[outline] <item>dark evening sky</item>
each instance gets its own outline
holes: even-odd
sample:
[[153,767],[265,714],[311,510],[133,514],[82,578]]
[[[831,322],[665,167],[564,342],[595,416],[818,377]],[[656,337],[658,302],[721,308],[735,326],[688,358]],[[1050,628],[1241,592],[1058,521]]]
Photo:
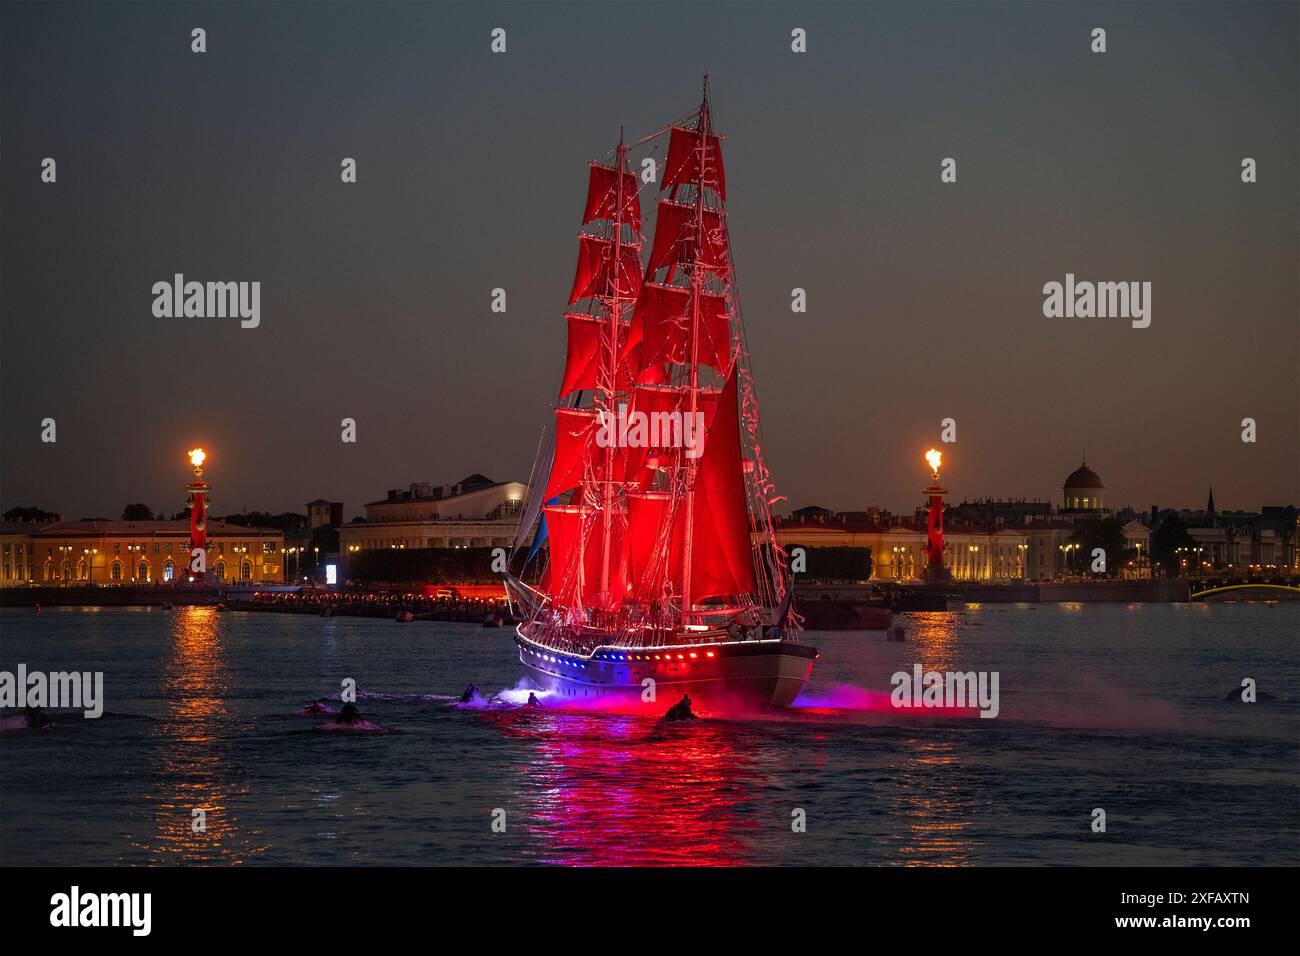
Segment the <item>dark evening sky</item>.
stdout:
[[[0,506],[39,505],[66,515],[115,517],[132,500],[173,511],[183,506],[187,447],[208,448],[215,511],[296,509],[317,496],[358,505],[417,479],[448,483],[473,472],[525,480],[559,375],[587,163],[614,145],[621,121],[636,138],[695,108],[705,70],[726,149],[730,227],[773,474],[792,505],[912,510],[926,477],[921,455],[949,415],[959,423],[944,472],[953,496],[1053,497],[1085,449],[1115,505],[1200,506],[1211,483],[1221,509],[1295,502],[1300,471],[1300,239],[1296,4],[1003,4],[4,4],[2,16]],[[180,272],[190,279],[261,281],[261,327],[243,330],[236,319],[154,318],[151,286]],[[1152,283],[1152,321],[1044,317],[1042,286],[1066,277]],[[808,314],[790,314],[791,288],[808,289]],[[1108,53],[1090,53],[1090,30],[1107,28]],[[940,160],[957,158],[958,183],[940,183]],[[190,53],[190,29],[207,29],[208,53]],[[358,420],[358,444],[340,442],[342,417]],[[358,183],[340,183],[339,162],[358,159]],[[790,52],[791,28],[808,30],[808,53]],[[492,288],[508,290],[507,314],[489,311]],[[1257,159],[1259,182],[1241,183],[1240,161]],[[489,32],[507,29],[507,53],[491,54]],[[1258,420],[1258,443],[1241,442],[1241,419]],[[57,159],[58,183],[40,183],[44,157]],[[57,443],[42,444],[40,421],[57,419]]]

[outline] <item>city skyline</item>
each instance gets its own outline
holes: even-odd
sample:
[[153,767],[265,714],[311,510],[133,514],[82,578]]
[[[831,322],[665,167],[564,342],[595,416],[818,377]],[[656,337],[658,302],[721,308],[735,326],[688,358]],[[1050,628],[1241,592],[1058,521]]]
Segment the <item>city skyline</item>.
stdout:
[[[1224,506],[1294,502],[1300,466],[1300,411],[1295,400],[1297,277],[1296,9],[1292,6],[1080,7],[949,8],[943,18],[906,6],[751,8],[738,20],[723,6],[702,5],[691,39],[677,35],[669,6],[581,7],[582,35],[533,6],[258,7],[224,6],[188,11],[70,5],[51,10],[14,6],[3,39],[4,171],[0,507],[35,505],[79,517],[141,499],[169,509],[184,474],[175,450],[201,445],[213,451],[214,510],[295,510],[317,495],[360,504],[390,486],[474,472],[525,481],[562,365],[564,312],[588,162],[614,145],[620,120],[637,137],[679,114],[707,70],[736,185],[729,228],[744,275],[744,314],[762,402],[766,455],[783,507],[911,507],[926,479],[918,453],[938,441],[943,418],[958,423],[947,476],[959,497],[1055,497],[1085,447],[1118,503],[1196,508],[1211,484]],[[152,287],[178,273],[197,279],[261,282],[261,321],[154,317]],[[1151,283],[1149,328],[1114,319],[1045,318],[1042,288],[1067,277]],[[811,38],[802,60],[788,51],[792,16]],[[488,33],[500,21],[510,34],[508,53],[492,55]],[[189,51],[195,15],[211,38],[205,55]],[[1104,20],[1111,49],[1093,55],[1088,32]],[[357,158],[357,183],[339,182],[341,158]],[[1242,156],[1258,161],[1258,182],[1240,181]],[[59,160],[57,183],[40,182],[45,156]],[[807,290],[808,313],[789,311],[793,288]],[[343,418],[357,421],[357,444],[339,441]],[[490,312],[493,288],[508,292],[505,315]],[[956,157],[957,182],[940,181],[943,158]],[[1258,422],[1257,442],[1240,441],[1245,417]],[[57,443],[41,442],[44,419],[57,421]]]
[[[177,506],[173,507],[136,496],[117,505],[74,514],[42,501],[0,501],[0,514],[16,508],[38,508],[61,515],[64,520],[118,520],[122,509],[131,504],[144,504],[152,510],[156,520],[170,519],[171,515],[186,511],[183,479],[182,475]],[[924,496],[918,492],[914,505],[895,506],[871,498],[851,503],[831,502],[815,497],[803,502],[783,502],[774,512],[785,516],[803,508],[820,507],[834,513],[864,512],[875,508],[895,516],[909,516],[924,509]],[[1062,509],[1062,485],[1051,495],[1005,493],[985,495],[962,494],[959,485],[944,477],[944,484],[952,486],[954,491],[946,505],[953,505],[986,501],[1048,503],[1055,512]],[[395,484],[386,483],[382,491],[353,502],[326,494],[316,496],[312,499],[342,502],[345,523],[360,515],[364,504],[382,501],[390,489],[405,493],[415,483],[449,486],[475,472],[467,471],[459,477],[442,480],[416,479]],[[1208,497],[1214,494],[1212,485],[1206,487],[1202,501],[1188,504],[1167,502],[1156,496],[1144,504],[1126,500],[1116,504],[1108,485],[1106,493],[1111,502],[1102,510],[1115,514],[1129,510],[1141,516],[1155,507],[1162,511],[1205,511]],[[259,501],[241,502],[240,507],[212,508],[213,517],[261,512],[275,515],[288,512],[305,514],[305,502],[290,503],[288,507],[268,506]],[[1221,498],[1215,502],[1215,513],[1257,513],[1262,507],[1284,507],[1296,505],[1295,499],[1249,502],[1228,502]],[[523,480],[509,476],[488,476],[495,482],[507,482]],[[276,500],[286,497],[281,493]]]

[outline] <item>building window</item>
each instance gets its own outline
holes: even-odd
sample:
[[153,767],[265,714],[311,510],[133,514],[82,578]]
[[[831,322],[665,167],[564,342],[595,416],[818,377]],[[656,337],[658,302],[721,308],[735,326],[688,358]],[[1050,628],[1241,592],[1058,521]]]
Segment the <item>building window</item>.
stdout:
[[246,561],[242,562],[240,571],[241,575],[241,580],[247,581],[251,579],[252,568],[250,563]]
[[141,561],[138,566],[137,571],[137,578],[142,581],[147,581],[149,578],[149,566],[147,562]]
[[120,582],[122,580],[123,570],[123,566],[120,561],[113,561],[111,567],[111,580]]
[[224,561],[218,561],[215,566],[214,571],[217,580],[224,581],[225,577],[226,567]]
[[163,579],[166,583],[172,581],[174,576],[174,566],[173,561],[169,560],[165,562],[163,572]]
[[121,546],[121,542],[115,542],[113,546],[113,553],[120,554]]

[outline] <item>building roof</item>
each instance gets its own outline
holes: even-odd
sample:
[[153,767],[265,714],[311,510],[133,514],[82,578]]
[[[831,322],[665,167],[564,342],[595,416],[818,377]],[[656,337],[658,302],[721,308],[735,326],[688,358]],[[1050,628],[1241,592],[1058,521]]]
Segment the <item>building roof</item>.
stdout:
[[[122,535],[189,534],[189,519],[173,520],[134,521],[112,520],[89,520],[65,521],[33,527],[30,533],[35,537]],[[260,535],[265,534],[276,535],[283,534],[278,529],[237,525],[223,520],[207,519],[207,531],[209,535]]]
[[1063,486],[1064,490],[1077,489],[1106,489],[1098,475],[1083,462],[1080,467],[1068,476]]
[[[422,495],[409,491],[393,490],[387,498],[365,503],[362,507],[370,507],[391,504],[403,504],[437,502],[444,503],[458,498],[507,485],[524,483],[515,481],[494,482],[478,474],[470,476],[453,486],[438,486],[428,485],[429,489],[437,488],[441,491],[444,487],[453,492],[458,486],[461,490],[458,494],[450,493],[443,495]],[[418,483],[411,488],[420,487]]]

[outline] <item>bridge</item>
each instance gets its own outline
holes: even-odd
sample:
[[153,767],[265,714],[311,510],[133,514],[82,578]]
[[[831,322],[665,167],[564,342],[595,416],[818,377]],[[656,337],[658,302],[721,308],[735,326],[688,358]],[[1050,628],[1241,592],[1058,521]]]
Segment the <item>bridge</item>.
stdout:
[[1257,589],[1283,591],[1300,594],[1300,587],[1281,584],[1266,584],[1255,583],[1251,584],[1237,584],[1215,587],[1191,594],[1190,598],[1194,600],[1212,595],[1242,590]]

